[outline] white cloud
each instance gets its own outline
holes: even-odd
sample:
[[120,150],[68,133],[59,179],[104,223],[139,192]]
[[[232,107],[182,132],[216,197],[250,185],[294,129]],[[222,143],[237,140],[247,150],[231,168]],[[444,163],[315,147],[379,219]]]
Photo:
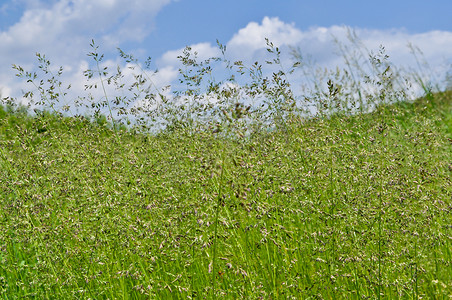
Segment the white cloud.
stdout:
[[156,0],[152,1],[140,0],[129,1],[125,0],[98,0],[94,1],[88,0],[61,0],[56,2],[50,7],[36,7],[26,10],[18,23],[14,24],[6,31],[0,33],[0,41],[2,45],[0,49],[1,54],[7,53],[12,54],[29,50],[34,51],[44,51],[49,54],[55,53],[59,55],[73,55],[79,52],[91,38],[99,37],[106,42],[103,46],[115,46],[127,41],[141,41],[153,28],[153,18],[164,5],[168,4],[172,0]]
[[[41,1],[25,1],[26,8],[19,21],[0,33],[0,79],[3,86],[8,86],[8,89],[3,88],[3,96],[16,95],[21,86],[14,77],[14,72],[11,68],[12,64],[17,64],[29,70],[36,61],[35,52],[44,53],[54,65],[64,65],[67,78],[76,78],[73,72],[79,71],[79,67],[86,59],[86,53],[92,50],[88,45],[92,38],[100,41],[96,43],[102,45],[102,51],[109,51],[126,42],[133,41],[142,41],[154,27],[154,18],[161,8],[171,2],[171,0],[65,0],[55,0],[50,3]],[[82,83],[72,83],[76,86]],[[7,9],[5,5],[2,9]]]
[[267,38],[277,46],[292,43],[296,43],[303,38],[303,33],[292,24],[287,24],[281,21],[277,18],[273,18],[265,17],[262,22],[262,24],[251,22],[244,28],[240,29],[227,44],[230,48],[235,50],[256,51],[256,50],[266,48],[265,38]]
[[[93,36],[99,39],[103,49],[112,49],[122,43],[130,41],[140,42],[153,28],[153,18],[164,5],[168,4],[171,0],[101,0],[97,1],[87,0],[60,0],[46,6],[41,5],[39,1],[33,4],[30,9],[26,10],[19,22],[0,34],[0,87],[4,96],[19,90],[22,86],[14,77],[10,68],[12,63],[20,64],[28,69],[35,62],[34,55],[36,51],[45,53],[55,65],[63,65],[68,73],[66,79],[73,84],[73,89],[82,90],[84,82],[82,71],[88,68],[86,53],[91,50],[87,45]],[[238,30],[226,44],[227,48],[226,56],[232,61],[243,60],[248,63],[258,60],[262,62],[267,57],[265,37],[283,50],[284,62],[288,68],[289,61],[288,46],[298,47],[305,56],[311,56],[319,65],[331,68],[341,64],[342,58],[335,54],[337,47],[334,41],[334,37],[347,44],[348,29],[342,26],[318,27],[300,29],[293,23],[286,23],[277,18],[264,17],[261,23],[251,22],[243,28]],[[357,28],[353,30],[369,50],[377,50],[380,44],[385,45],[391,61],[397,65],[416,66],[416,62],[410,54],[407,44],[411,42],[423,51],[426,61],[430,63],[435,71],[449,66],[452,62],[452,32],[434,31],[418,34],[411,34],[402,29],[384,30],[374,30]],[[166,51],[156,62],[160,70],[153,78],[157,86],[163,86],[175,81],[181,63],[177,57],[182,54],[183,49]],[[221,55],[219,49],[207,41],[191,45],[192,49],[198,53],[199,60]],[[126,66],[120,60],[104,62],[112,67],[117,65]]]
[[[332,67],[340,63],[341,57],[337,55],[337,47],[334,38],[345,44],[349,44],[347,40],[350,29],[343,26],[315,27],[304,30],[299,29],[293,24],[287,24],[276,18],[265,17],[260,24],[252,22],[237,32],[227,44],[229,54],[235,59],[252,59],[261,58],[266,47],[265,38],[267,38],[282,49],[287,50],[287,46],[298,47],[303,53],[310,56],[321,65]],[[413,64],[413,59],[407,46],[409,42],[418,47],[422,50],[426,60],[433,65],[438,65],[452,59],[452,32],[440,31],[434,31],[418,34],[410,34],[403,29],[381,30],[373,30],[358,28],[352,30],[368,50],[378,51],[379,45],[384,45],[390,56],[390,60],[396,64],[403,64],[408,65]]]
[[[209,43],[205,42],[206,43],[201,43],[190,45],[192,54],[196,54],[197,60],[200,62],[204,60],[208,59],[212,57],[216,57],[220,55],[220,51],[217,46],[213,46]],[[185,48],[180,49],[167,51],[166,53],[162,55],[161,59],[159,60],[159,64],[164,65],[180,66],[180,60],[177,56],[183,56],[183,52]]]
[[11,94],[12,91],[10,87],[0,84],[0,97],[5,97]]
[[[240,30],[226,43],[227,49],[226,55],[229,60],[234,61],[240,60],[249,66],[255,61],[259,61],[266,69],[265,61],[271,59],[271,54],[267,53],[265,37],[282,50],[282,62],[287,72],[293,61],[289,55],[290,51],[289,46],[301,49],[304,58],[310,57],[318,66],[332,70],[345,67],[344,59],[339,50],[340,45],[348,52],[349,58],[355,58],[361,55],[359,62],[364,71],[372,76],[372,71],[366,68],[370,53],[377,53],[381,44],[385,47],[391,63],[408,71],[420,72],[416,69],[418,64],[407,44],[411,43],[423,50],[423,59],[430,64],[431,69],[422,69],[423,80],[440,83],[441,77],[452,65],[452,32],[440,31],[434,31],[418,34],[411,34],[403,29],[381,30],[374,30],[359,28],[352,29],[342,26],[320,27],[313,27],[302,31],[293,24],[287,24],[276,18],[265,17],[260,24],[252,22]],[[219,52],[217,48],[208,43],[191,45],[204,59],[213,56],[218,56]],[[177,66],[178,62],[176,57],[182,53],[182,49],[166,52],[159,61],[163,65]],[[289,78],[296,93],[298,93],[305,74],[296,73]],[[419,86],[414,86],[413,95],[419,95],[422,91]],[[313,69],[312,77],[316,76]],[[275,69],[266,68],[272,72]],[[326,84],[326,81],[319,84]],[[215,78],[220,80],[225,78]]]

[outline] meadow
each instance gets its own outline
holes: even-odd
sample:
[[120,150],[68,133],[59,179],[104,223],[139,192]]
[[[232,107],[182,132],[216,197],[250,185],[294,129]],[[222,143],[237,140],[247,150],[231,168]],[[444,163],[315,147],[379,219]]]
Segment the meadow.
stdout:
[[[315,115],[308,117],[301,112],[286,80],[290,72],[274,72],[270,79],[259,73],[259,64],[246,68],[241,61],[233,64],[241,72],[256,75],[242,94],[221,90],[222,85],[204,85],[198,80],[210,72],[206,66],[190,59],[188,52],[181,60],[195,72],[182,70],[183,80],[189,81],[184,97],[193,96],[186,106],[158,107],[159,115],[153,120],[167,125],[157,132],[148,132],[149,121],[137,115],[132,120],[116,121],[107,96],[97,105],[88,104],[96,111],[90,116],[66,116],[56,102],[64,95],[56,78],[47,82],[58,88],[45,88],[38,83],[36,87],[44,108],[34,113],[7,100],[0,112],[0,292],[2,299],[191,299],[195,298],[258,299],[442,299],[452,296],[452,188],[452,91],[433,92],[425,85],[425,96],[406,102],[394,83],[400,76],[376,57],[370,61],[376,72],[361,82],[378,87],[376,94],[366,96],[357,79],[346,72],[322,75],[324,89],[311,98],[321,105]],[[237,101],[243,97],[253,97],[257,94],[266,96],[266,110]],[[199,89],[204,87],[220,96],[216,106],[207,106]],[[89,78],[99,75],[100,84],[107,83],[108,75],[99,69],[86,73]],[[273,65],[281,65],[280,50],[269,43],[269,52],[276,55]],[[35,80],[34,75],[16,66],[20,76]],[[94,51],[92,56],[100,62],[102,57]],[[133,57],[121,53],[124,58],[134,62]],[[162,91],[154,95],[164,98]]]

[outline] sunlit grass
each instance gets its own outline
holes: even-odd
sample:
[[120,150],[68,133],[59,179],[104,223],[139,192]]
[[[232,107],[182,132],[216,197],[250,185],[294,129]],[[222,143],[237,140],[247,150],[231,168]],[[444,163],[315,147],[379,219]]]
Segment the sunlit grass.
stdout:
[[449,91],[411,104],[384,106],[373,113],[346,117],[292,122],[289,131],[267,133],[253,139],[237,141],[218,138],[211,134],[153,136],[114,131],[87,122],[45,114],[38,119],[12,113],[1,113],[1,269],[0,273],[2,294],[5,299],[35,296],[39,298],[138,298],[142,297],[181,298],[210,295],[215,276],[217,296],[232,298],[306,298],[311,297],[378,298],[417,297],[438,298],[452,293],[450,227],[451,169],[450,123],[451,95]]
[[[231,63],[241,72],[256,76],[239,90],[220,88],[225,82],[202,84],[202,77],[211,75],[205,64],[192,60],[189,48],[181,59],[187,68],[180,72],[188,90],[175,98],[181,105],[170,104],[161,91],[145,95],[157,104],[152,110],[137,112],[130,107],[130,99],[101,100],[83,99],[85,107],[94,109],[84,117],[63,115],[71,108],[59,106],[59,99],[65,97],[62,86],[48,68],[50,64],[44,56],[38,56],[44,72],[52,75],[52,80],[39,82],[33,74],[15,66],[20,75],[34,82],[39,100],[33,117],[25,108],[6,106],[0,110],[0,292],[4,299],[32,298],[71,299],[202,298],[259,299],[346,299],[443,298],[452,294],[451,240],[452,92],[434,92],[422,82],[426,97],[406,102],[407,90],[396,84],[400,79],[380,48],[380,55],[371,56],[372,74],[359,80],[348,73],[325,73],[308,100],[318,104],[317,114],[307,117],[288,83],[289,73],[276,72],[271,79],[264,76],[259,63],[247,68],[242,62]],[[93,42],[97,71],[86,71],[88,79],[98,76],[101,83],[120,84],[100,70],[102,58]],[[268,41],[269,52],[277,55],[272,64],[283,68],[279,49]],[[263,96],[268,100],[264,106],[248,105],[241,97],[253,100]],[[153,122],[141,117],[142,112],[162,126],[155,132],[146,131]],[[129,124],[123,119],[113,120],[117,111],[135,118]],[[137,75],[135,88],[145,91],[144,78]],[[215,105],[204,102],[206,95],[221,98]],[[127,62],[136,62],[133,57],[120,52]],[[369,85],[377,87],[373,93],[364,89]],[[5,99],[7,105],[15,99]]]

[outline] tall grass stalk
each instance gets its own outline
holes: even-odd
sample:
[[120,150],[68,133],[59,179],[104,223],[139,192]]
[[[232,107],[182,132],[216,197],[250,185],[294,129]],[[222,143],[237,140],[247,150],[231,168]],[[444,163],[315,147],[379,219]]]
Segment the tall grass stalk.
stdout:
[[223,205],[223,185],[224,187],[223,177],[225,166],[225,152],[223,148],[221,159],[221,167],[219,180],[218,185],[218,194],[215,208],[214,229],[213,249],[212,262],[212,297],[216,299],[216,279],[217,275],[216,271],[217,260],[218,228],[219,216],[220,210]]
[[[104,78],[108,73],[106,72],[107,68],[105,66],[101,72],[100,65],[101,61],[102,62],[104,55],[99,55],[98,51],[97,51],[99,47],[95,44],[94,40],[92,40],[90,46],[93,50],[92,52],[88,53],[88,56],[93,58],[96,64],[96,72],[99,77],[100,82],[105,99],[105,102],[108,108],[109,116],[113,126],[114,131],[118,131],[117,130],[115,119],[114,119],[110,102],[106,89],[104,82]],[[93,75],[92,70],[88,70],[87,73],[90,79]]]
[[383,189],[381,185],[378,194],[379,201],[378,214],[378,290],[377,288],[378,296],[377,294],[378,299],[381,299],[382,291],[381,289],[382,285],[381,267],[382,255],[381,245],[382,243],[382,214],[383,208],[382,197]]

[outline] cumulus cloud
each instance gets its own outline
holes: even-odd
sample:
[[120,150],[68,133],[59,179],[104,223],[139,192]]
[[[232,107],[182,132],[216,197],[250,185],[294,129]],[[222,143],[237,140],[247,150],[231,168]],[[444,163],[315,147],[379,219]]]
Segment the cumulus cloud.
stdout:
[[281,21],[277,18],[264,17],[261,25],[255,22],[250,22],[246,27],[239,30],[228,43],[229,47],[237,51],[244,50],[248,52],[251,51],[255,51],[266,47],[265,38],[267,38],[277,45],[281,45],[291,43],[298,43],[303,37],[303,32],[296,28],[294,24],[287,24]]
[[0,52],[22,58],[23,53],[28,51],[44,51],[50,54],[54,53],[60,56],[75,54],[82,51],[88,41],[94,37],[99,37],[105,46],[117,46],[122,43],[130,41],[141,41],[153,28],[153,18],[164,5],[168,4],[172,0],[156,0],[152,1],[140,0],[129,1],[125,0],[59,0],[49,7],[41,6],[26,9],[19,21],[0,34],[1,47]]
[[391,60],[396,64],[413,64],[414,57],[410,56],[409,43],[421,49],[426,60],[433,65],[439,65],[452,59],[452,32],[442,31],[434,31],[423,33],[411,34],[402,29],[382,30],[359,28],[348,28],[344,26],[314,27],[304,30],[298,28],[293,24],[285,23],[277,18],[265,17],[261,23],[252,22],[237,32],[227,44],[228,52],[239,59],[255,59],[261,56],[266,47],[265,38],[267,38],[277,46],[286,50],[288,46],[299,48],[304,54],[308,55],[321,65],[332,67],[340,63],[341,58],[338,54],[338,45],[336,41],[345,44],[349,44],[349,37],[355,35],[362,47],[371,50],[377,51],[380,45],[384,45]]
[[[368,75],[375,75],[370,68],[369,56],[379,52],[380,46],[384,46],[386,52],[389,56],[389,60],[398,70],[407,71],[406,75],[414,86],[411,92],[413,97],[421,95],[423,91],[422,87],[416,84],[418,77],[412,73],[413,71],[422,76],[424,83],[438,84],[441,88],[446,72],[452,68],[452,32],[444,31],[435,31],[412,34],[403,29],[382,30],[361,28],[349,28],[344,26],[314,27],[302,30],[292,23],[286,23],[277,18],[265,17],[261,23],[251,22],[243,28],[238,30],[226,44],[227,48],[226,57],[232,61],[242,60],[248,66],[256,61],[264,65],[264,75],[270,76],[274,70],[274,66],[266,66],[264,61],[271,60],[271,55],[266,50],[266,37],[282,51],[281,61],[287,71],[294,61],[290,54],[291,50],[298,49],[303,56],[303,62],[313,62],[315,66],[325,69],[334,70],[338,67],[342,69],[347,67],[344,58],[344,52],[348,54],[348,59],[357,59],[357,66]],[[316,71],[320,69],[310,69],[311,73],[295,73],[288,77],[296,94],[305,93],[301,86],[306,83],[312,87],[311,80],[315,80],[316,84],[325,85],[327,80],[319,82]],[[209,43],[192,44],[193,49],[200,53],[201,59],[219,55],[218,48]],[[160,59],[160,64],[176,66],[179,61],[175,58],[182,53],[182,48],[174,51],[168,51]],[[216,80],[226,79],[227,75],[225,76]],[[404,80],[399,81],[403,86]]]
[[[152,1],[142,0],[101,0],[97,1],[85,0],[57,0],[46,6],[40,5],[39,1],[25,12],[19,22],[0,33],[0,70],[10,70],[11,63],[17,63],[29,68],[34,61],[33,56],[36,51],[45,53],[58,65],[63,65],[69,73],[68,79],[77,81],[79,88],[83,87],[83,78],[80,71],[88,66],[85,54],[90,50],[87,45],[93,35],[99,39],[99,44],[104,48],[110,49],[130,41],[140,43],[154,27],[153,18],[163,6],[167,5],[172,0],[156,0]],[[435,31],[413,34],[401,29],[383,30],[359,28],[350,29],[342,26],[298,28],[295,23],[287,23],[277,18],[265,17],[260,23],[252,22],[237,31],[226,44],[227,48],[226,56],[232,61],[241,60],[249,63],[255,60],[264,61],[267,54],[265,38],[269,39],[285,53],[284,63],[289,64],[289,46],[298,48],[306,57],[310,57],[321,66],[331,68],[342,65],[342,58],[337,53],[338,49],[335,39],[349,45],[348,38],[352,32],[356,34],[363,46],[370,50],[378,50],[379,45],[384,45],[394,65],[416,66],[416,62],[406,44],[411,43],[422,50],[426,61],[430,63],[435,71],[449,67],[452,63],[452,32],[444,31]],[[177,57],[183,53],[182,48],[168,51],[156,60],[160,71],[154,78],[159,85],[173,84],[176,79],[180,62]],[[219,49],[209,41],[190,45],[201,60],[220,55]],[[1,71],[0,76],[0,87],[3,91],[3,96],[20,87],[10,71]],[[112,67],[123,63],[118,60],[108,62]]]
[[[220,51],[217,46],[213,46],[209,43],[205,42],[203,43],[199,43],[190,45],[191,51],[192,54],[196,54],[197,60],[202,61],[208,59],[212,57],[216,57],[220,55]],[[159,61],[160,64],[165,65],[169,65],[176,66],[180,65],[180,61],[179,56],[183,56],[184,48],[179,48],[181,49],[167,51],[167,52],[163,54]]]
[[[57,0],[50,3],[44,3],[40,1],[27,1],[27,6],[19,21],[0,33],[0,79],[3,96],[10,96],[12,90],[18,90],[20,86],[14,78],[14,72],[11,68],[12,64],[20,65],[29,70],[36,61],[34,54],[37,52],[46,54],[54,65],[61,65],[65,67],[65,72],[69,78],[74,78],[72,71],[79,71],[79,66],[86,63],[86,53],[90,52],[89,43],[93,37],[102,45],[103,51],[111,51],[122,44],[131,41],[140,42],[154,29],[154,18],[161,8],[171,2],[171,0],[95,0]],[[9,7],[4,4],[1,9],[5,10]]]

